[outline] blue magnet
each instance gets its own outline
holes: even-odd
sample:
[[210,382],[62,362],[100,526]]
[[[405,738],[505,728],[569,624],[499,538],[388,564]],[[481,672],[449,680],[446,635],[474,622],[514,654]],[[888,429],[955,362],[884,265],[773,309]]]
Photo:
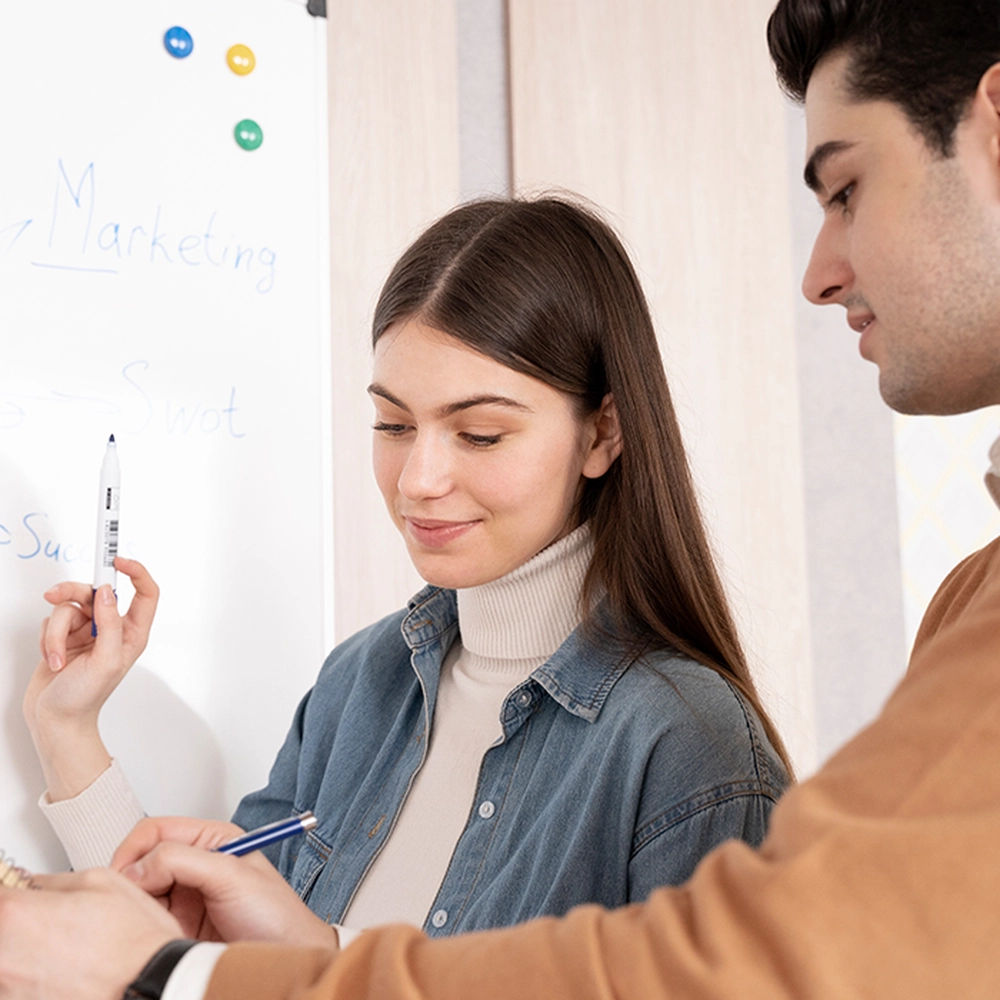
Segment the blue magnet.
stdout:
[[178,26],[173,26],[166,31],[164,37],[164,46],[171,55],[179,59],[187,57],[193,49],[193,40],[191,35],[185,28]]

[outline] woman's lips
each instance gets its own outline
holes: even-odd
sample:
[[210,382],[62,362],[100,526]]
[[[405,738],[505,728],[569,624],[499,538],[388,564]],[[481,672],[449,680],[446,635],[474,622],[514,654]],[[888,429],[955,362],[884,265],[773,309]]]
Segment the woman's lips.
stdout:
[[463,535],[479,523],[479,520],[461,521],[449,521],[404,517],[410,535],[422,545],[433,548],[441,548]]

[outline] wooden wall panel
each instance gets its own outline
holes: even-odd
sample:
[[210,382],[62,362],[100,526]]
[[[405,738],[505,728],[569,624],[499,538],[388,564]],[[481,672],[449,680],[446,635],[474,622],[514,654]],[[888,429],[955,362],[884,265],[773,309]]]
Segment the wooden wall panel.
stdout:
[[652,304],[673,389],[714,538],[762,685],[800,769],[813,767],[814,749],[799,408],[794,335],[792,271],[784,108],[767,57],[763,29],[774,0],[588,0],[509,0],[511,101],[514,188],[523,192],[565,187],[596,201],[626,236]]
[[421,585],[375,486],[370,463],[371,409],[364,391],[370,381],[369,327],[377,294],[395,259],[419,230],[458,201],[459,179],[455,0],[378,0],[339,0],[328,8],[332,359],[333,403],[335,595],[336,635],[341,639],[398,607]]

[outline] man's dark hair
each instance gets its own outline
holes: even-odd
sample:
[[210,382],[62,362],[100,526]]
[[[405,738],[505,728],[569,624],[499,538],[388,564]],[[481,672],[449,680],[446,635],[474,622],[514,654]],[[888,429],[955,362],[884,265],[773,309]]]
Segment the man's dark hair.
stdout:
[[803,102],[809,80],[819,60],[839,50],[850,54],[846,81],[851,97],[857,100],[886,99],[898,105],[931,148],[944,156],[952,155],[955,129],[964,116],[984,71],[1000,60],[1000,0],[780,0],[767,25],[768,44],[782,88],[797,101]]

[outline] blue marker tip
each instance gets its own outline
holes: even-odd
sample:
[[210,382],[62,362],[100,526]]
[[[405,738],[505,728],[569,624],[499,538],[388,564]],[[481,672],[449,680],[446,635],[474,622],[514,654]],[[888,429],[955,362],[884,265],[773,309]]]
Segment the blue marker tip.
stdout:
[[115,443],[115,438],[113,433],[109,437],[109,443]]

